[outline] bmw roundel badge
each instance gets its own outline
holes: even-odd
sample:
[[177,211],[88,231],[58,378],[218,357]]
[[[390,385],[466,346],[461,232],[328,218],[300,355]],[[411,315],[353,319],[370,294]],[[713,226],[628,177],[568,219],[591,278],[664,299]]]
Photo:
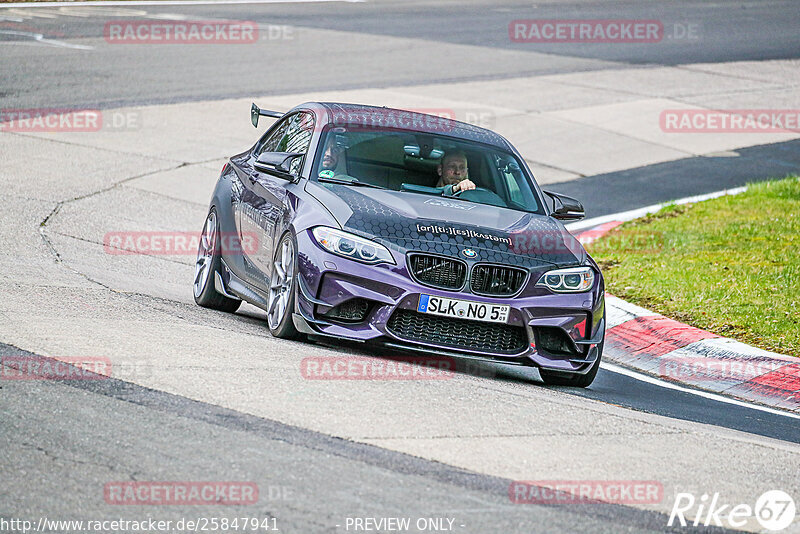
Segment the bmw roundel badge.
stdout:
[[477,252],[475,250],[468,248],[462,250],[462,254],[467,258],[474,258],[477,256]]

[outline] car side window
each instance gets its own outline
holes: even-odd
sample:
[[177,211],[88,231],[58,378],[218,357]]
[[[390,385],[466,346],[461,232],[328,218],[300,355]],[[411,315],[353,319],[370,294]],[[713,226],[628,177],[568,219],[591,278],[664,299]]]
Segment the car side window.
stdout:
[[[314,120],[312,114],[305,112],[300,112],[282,120],[264,142],[257,155],[266,152],[293,152],[306,154],[313,134]],[[292,161],[290,172],[299,174],[304,158],[297,158]]]
[[281,120],[274,130],[265,140],[258,151],[257,156],[265,152],[274,152],[280,141],[286,134],[290,118],[286,118]]
[[520,205],[524,205],[524,199],[521,190],[514,177],[514,175],[509,172],[503,172],[508,188],[510,197],[512,201]]

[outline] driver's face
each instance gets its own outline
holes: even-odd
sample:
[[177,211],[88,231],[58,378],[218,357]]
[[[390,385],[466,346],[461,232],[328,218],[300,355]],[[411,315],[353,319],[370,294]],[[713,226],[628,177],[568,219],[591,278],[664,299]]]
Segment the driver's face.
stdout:
[[447,185],[458,183],[468,178],[468,170],[466,157],[457,155],[455,156],[448,156],[442,163],[440,173],[442,177],[442,181]]
[[339,156],[339,150],[336,146],[334,142],[329,142],[326,147],[323,157],[322,164],[323,169],[330,170],[335,169],[338,164]]

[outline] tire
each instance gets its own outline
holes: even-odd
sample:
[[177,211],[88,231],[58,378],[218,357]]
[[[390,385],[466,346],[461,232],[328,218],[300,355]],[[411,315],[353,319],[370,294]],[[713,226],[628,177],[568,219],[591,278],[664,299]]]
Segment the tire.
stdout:
[[296,241],[291,233],[287,231],[281,239],[275,253],[272,276],[271,275],[267,312],[267,321],[270,332],[275,338],[290,339],[299,339],[299,334],[294,325],[292,315],[295,309],[298,269]]
[[215,275],[219,270],[221,261],[220,257],[219,228],[216,211],[212,206],[207,217],[200,239],[195,268],[195,277],[193,285],[193,291],[195,302],[202,307],[228,312],[235,312],[241,304],[241,300],[229,298],[215,290]]
[[604,342],[601,342],[598,346],[598,356],[591,368],[586,374],[567,373],[542,369],[539,370],[542,379],[546,385],[567,386],[585,388],[591,385],[595,378],[599,369],[603,350]]

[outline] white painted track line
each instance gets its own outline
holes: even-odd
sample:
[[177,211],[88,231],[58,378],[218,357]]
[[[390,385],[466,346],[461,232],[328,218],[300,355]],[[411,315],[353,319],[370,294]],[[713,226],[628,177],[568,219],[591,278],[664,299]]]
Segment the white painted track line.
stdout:
[[700,390],[685,387],[625,368],[605,361],[601,361],[601,368],[611,372],[620,374],[648,383],[669,389],[675,390],[713,400],[761,411],[775,415],[779,415],[796,419],[800,419],[800,415],[767,407],[741,401],[722,395]]
[[30,38],[31,42],[18,42],[8,41],[1,43],[8,45],[29,45],[39,43],[45,45],[74,49],[85,50],[93,50],[94,47],[86,45],[73,44],[58,40],[45,38],[43,34],[35,33],[26,31],[8,30],[0,30],[0,34],[7,35],[16,35]]
[[623,212],[593,218],[565,225],[568,230],[573,231],[591,228],[608,222],[617,221],[621,221],[626,222],[658,211],[664,207],[670,205],[679,205],[696,202],[699,202],[723,196],[738,194],[746,190],[747,186],[742,186],[715,192],[693,196],[640,208]]

